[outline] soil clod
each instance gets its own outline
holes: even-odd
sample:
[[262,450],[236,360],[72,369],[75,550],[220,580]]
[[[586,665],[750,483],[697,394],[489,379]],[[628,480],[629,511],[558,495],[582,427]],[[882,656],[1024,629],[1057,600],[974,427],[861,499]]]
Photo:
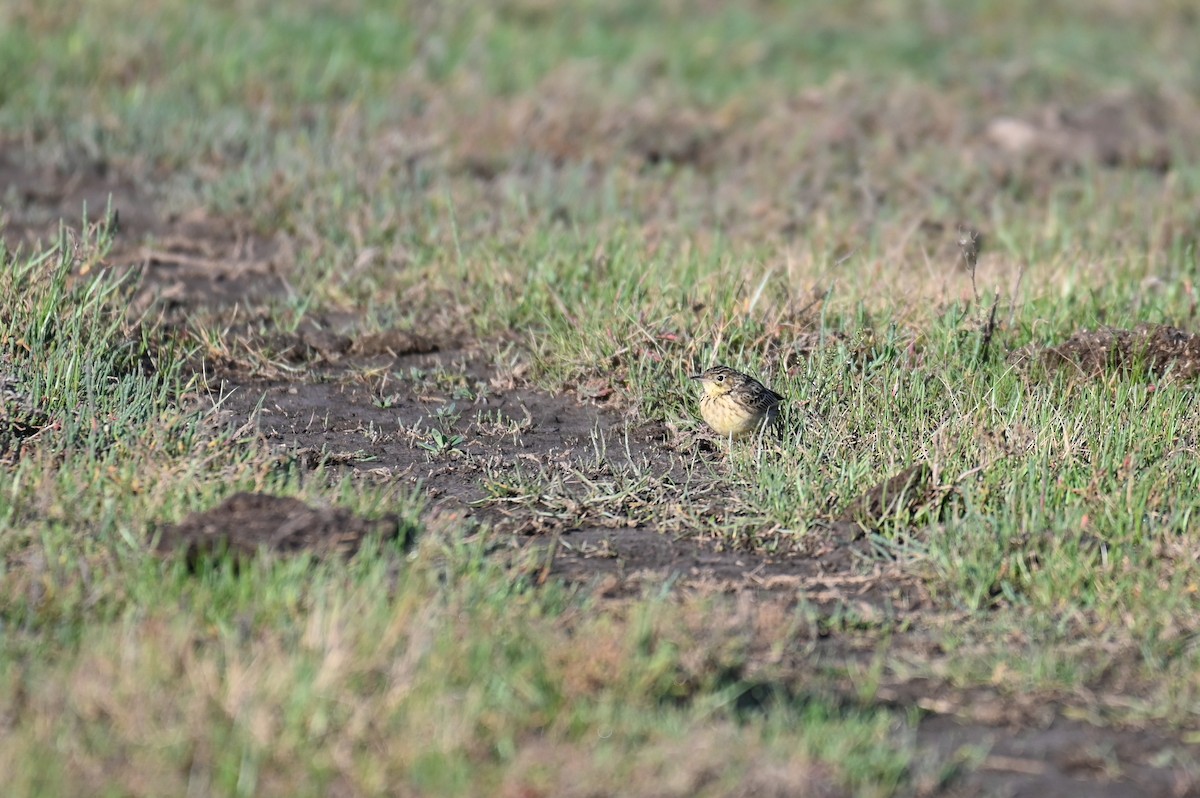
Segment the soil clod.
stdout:
[[184,550],[190,566],[194,567],[203,558],[228,551],[238,558],[250,558],[264,551],[291,554],[307,551],[322,555],[354,555],[368,536],[377,535],[386,541],[408,534],[408,530],[397,516],[387,516],[375,520],[363,518],[341,508],[314,508],[295,498],[243,492],[233,495],[215,508],[193,513],[182,522],[164,528],[156,546],[161,553]]
[[1037,364],[1048,370],[1071,367],[1084,377],[1096,377],[1108,372],[1127,372],[1140,365],[1152,374],[1183,380],[1193,379],[1200,374],[1200,336],[1171,326],[1156,324],[1142,324],[1133,329],[1106,328],[1076,333],[1060,345],[1046,347],[1026,346],[1010,354],[1009,361],[1019,366]]
[[896,475],[876,485],[848,504],[840,520],[856,522],[864,529],[876,528],[902,513],[913,513],[926,501],[931,470],[927,463],[922,462],[908,468]]

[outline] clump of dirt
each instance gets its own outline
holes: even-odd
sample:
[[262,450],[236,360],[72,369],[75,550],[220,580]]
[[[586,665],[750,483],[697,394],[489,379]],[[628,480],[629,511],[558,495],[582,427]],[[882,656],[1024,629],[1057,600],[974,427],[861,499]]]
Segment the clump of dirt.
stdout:
[[291,554],[307,551],[323,556],[336,555],[352,556],[368,536],[377,535],[384,541],[403,537],[407,543],[411,530],[398,516],[391,515],[378,519],[366,519],[340,508],[314,508],[297,499],[257,493],[237,493],[213,509],[194,513],[180,523],[163,528],[156,545],[160,553],[185,552],[188,563],[193,568],[206,557],[230,551],[238,559],[253,557],[263,551]]
[[1164,171],[1172,166],[1171,140],[1195,137],[1196,111],[1190,107],[1185,108],[1163,96],[1143,93],[1110,97],[1081,109],[1073,110],[1057,105],[1048,106],[1034,118],[996,117],[986,128],[986,139],[1000,151],[1058,168],[1066,165],[1096,163],[1111,167],[1130,167]]
[[1030,345],[1014,351],[1008,361],[1019,367],[1039,366],[1046,370],[1072,369],[1081,376],[1090,378],[1113,372],[1126,373],[1139,366],[1154,375],[1180,380],[1190,380],[1200,375],[1200,336],[1171,326],[1156,324],[1142,324],[1133,329],[1107,328],[1076,333],[1060,345],[1045,347]]
[[268,337],[264,343],[289,363],[322,364],[334,364],[345,358],[364,358],[387,357],[393,359],[409,355],[436,353],[442,347],[442,343],[418,334],[401,330],[386,330],[378,332],[361,334],[334,331],[319,323],[307,322],[296,333],[282,333]]
[[582,94],[577,76],[571,71],[546,79],[537,89],[515,101],[485,102],[475,124],[462,129],[451,145],[452,163],[461,170],[481,179],[491,179],[512,167],[524,153],[539,156],[558,166],[583,162],[606,165],[629,158],[638,167],[663,163],[708,169],[712,166],[724,129],[723,121],[712,115],[657,98],[646,98],[631,105],[620,105],[596,95]]
[[932,471],[927,463],[922,462],[907,468],[898,474],[871,488],[848,504],[842,514],[842,520],[859,524],[862,529],[877,528],[899,515],[915,513],[928,499],[930,494],[929,483]]
[[0,374],[0,463],[8,463],[17,460],[28,443],[53,423],[47,414],[33,403],[32,399],[22,388],[21,382],[14,377]]

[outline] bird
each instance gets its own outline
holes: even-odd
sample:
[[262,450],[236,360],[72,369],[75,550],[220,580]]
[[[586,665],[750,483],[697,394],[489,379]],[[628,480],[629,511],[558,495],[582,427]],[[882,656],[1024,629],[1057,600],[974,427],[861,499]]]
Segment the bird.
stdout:
[[726,366],[718,365],[701,373],[690,375],[690,379],[699,381],[704,389],[700,401],[700,413],[705,422],[720,435],[735,438],[754,433],[777,421],[784,397],[765,386],[756,379]]

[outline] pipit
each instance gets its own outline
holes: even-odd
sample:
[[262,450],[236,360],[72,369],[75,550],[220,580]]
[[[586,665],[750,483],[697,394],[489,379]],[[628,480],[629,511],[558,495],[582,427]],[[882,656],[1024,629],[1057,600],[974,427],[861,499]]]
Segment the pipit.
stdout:
[[759,381],[747,375],[725,366],[716,366],[700,374],[691,375],[691,379],[700,381],[704,391],[700,401],[701,416],[715,432],[723,436],[738,437],[756,432],[762,428],[775,422],[779,415],[779,407],[784,397],[766,387]]

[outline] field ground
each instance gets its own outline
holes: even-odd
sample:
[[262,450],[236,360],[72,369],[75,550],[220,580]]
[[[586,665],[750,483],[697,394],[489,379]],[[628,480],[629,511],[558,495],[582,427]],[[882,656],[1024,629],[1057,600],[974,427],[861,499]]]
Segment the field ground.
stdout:
[[[1200,794],[1200,421],[1196,278],[1200,219],[1200,18],[1187,3],[722,3],[291,3],[110,0],[76,10],[17,0],[0,9],[0,400],[0,766],[15,794],[210,795],[1185,795]],[[688,374],[719,361],[754,373],[789,399],[781,435],[729,445],[703,430]]]

